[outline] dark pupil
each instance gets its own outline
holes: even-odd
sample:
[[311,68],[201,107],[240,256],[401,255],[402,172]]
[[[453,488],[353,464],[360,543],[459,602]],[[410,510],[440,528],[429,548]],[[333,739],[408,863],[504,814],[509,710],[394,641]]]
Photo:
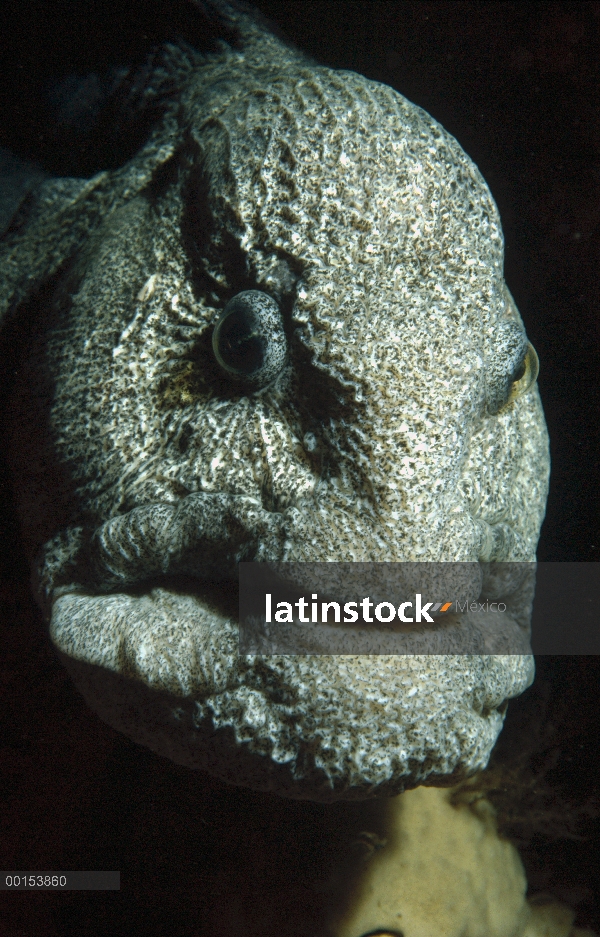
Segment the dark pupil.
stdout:
[[246,374],[252,374],[263,366],[265,358],[265,338],[261,333],[254,315],[244,310],[235,310],[227,317],[220,328],[218,340],[220,354],[225,364],[236,371]]
[[516,369],[512,376],[512,383],[519,381],[524,376],[526,368],[526,358],[524,358],[520,365]]

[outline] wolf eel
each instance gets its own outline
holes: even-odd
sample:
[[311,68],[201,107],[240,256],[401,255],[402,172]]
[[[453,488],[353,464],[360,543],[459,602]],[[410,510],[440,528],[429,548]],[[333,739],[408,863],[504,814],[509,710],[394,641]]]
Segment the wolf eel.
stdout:
[[[207,4],[237,38],[202,56],[185,44],[165,46],[159,65],[147,73],[139,108],[169,89],[147,141],[122,167],[86,178],[50,178],[25,199],[2,241],[0,299],[7,335],[26,334],[8,392],[6,438],[25,548],[32,561],[34,589],[58,652],[89,704],[111,725],[173,760],[255,788],[321,800],[391,794],[424,781],[441,784],[484,765],[500,729],[506,702],[532,682],[527,599],[523,616],[464,615],[456,627],[471,627],[471,654],[454,654],[452,641],[436,655],[411,654],[410,635],[403,637],[405,653],[302,656],[239,655],[233,585],[238,561],[533,561],[545,506],[549,466],[547,435],[536,382],[536,358],[503,277],[503,238],[497,208],[478,169],[441,125],[394,90],[351,72],[323,68],[279,39],[240,5]],[[503,629],[517,634],[518,654],[507,650]]]

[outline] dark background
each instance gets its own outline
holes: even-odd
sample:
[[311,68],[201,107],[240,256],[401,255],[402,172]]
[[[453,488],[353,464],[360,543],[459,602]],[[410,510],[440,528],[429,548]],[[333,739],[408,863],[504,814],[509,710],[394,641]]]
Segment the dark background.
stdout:
[[[539,382],[552,444],[551,492],[538,554],[540,561],[597,561],[600,549],[597,488],[599,472],[600,74],[600,2],[340,2],[259,2],[258,6],[290,39],[325,65],[353,70],[392,86],[440,120],[477,163],[499,205],[506,239],[506,278],[542,362]],[[52,655],[27,592],[27,571],[20,554],[5,474],[0,602],[4,622],[0,663],[0,717],[4,734],[0,755],[0,781],[7,793],[0,831],[0,865],[6,869],[109,868],[123,871],[121,893],[0,896],[0,935],[210,934],[244,933],[244,908],[253,908],[257,936],[277,931],[277,916],[264,918],[265,886],[280,907],[319,916],[319,886],[341,847],[334,831],[353,822],[351,808],[290,803],[232,788],[169,764],[105,727],[84,705]],[[102,122],[100,103],[124,69],[141,64],[155,43],[181,36],[197,47],[208,47],[214,34],[189,3],[152,0],[114,2],[11,0],[3,5],[0,76],[0,144],[52,173],[83,176],[119,164],[136,150],[148,129],[141,123],[113,140]],[[593,657],[539,658],[536,685],[513,704],[487,782],[505,831],[520,843],[532,891],[548,890],[578,907],[580,923],[600,930],[598,824],[599,661]]]

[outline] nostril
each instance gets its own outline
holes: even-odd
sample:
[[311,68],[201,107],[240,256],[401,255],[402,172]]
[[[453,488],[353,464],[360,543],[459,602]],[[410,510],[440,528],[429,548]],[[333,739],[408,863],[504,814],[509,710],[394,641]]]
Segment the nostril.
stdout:
[[176,441],[176,444],[181,454],[185,454],[188,449],[193,433],[193,429],[191,423],[186,423],[182,428]]

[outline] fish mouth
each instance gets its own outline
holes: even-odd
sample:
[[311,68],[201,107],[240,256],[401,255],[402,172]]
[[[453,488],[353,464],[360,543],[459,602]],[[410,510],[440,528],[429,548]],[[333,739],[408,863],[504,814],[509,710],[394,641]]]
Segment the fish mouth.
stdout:
[[321,562],[242,564],[239,577],[239,615],[240,649],[241,654],[356,655],[529,654],[529,618],[536,571],[532,563],[430,562],[373,562]]
[[[91,532],[67,532],[79,542],[63,552],[62,570],[44,555],[38,563],[38,593],[50,601],[69,592],[140,597],[158,588],[191,596],[237,626],[240,632],[240,652],[246,654],[511,654],[530,653],[527,630],[531,581],[532,564],[383,562],[377,563],[285,562],[291,534],[284,514],[266,510],[258,500],[247,495],[193,493],[175,503],[159,503],[139,507],[110,519]],[[316,627],[301,625],[303,641],[290,641],[289,629],[280,628],[277,638],[262,631],[259,642],[249,642],[247,584],[243,589],[245,607],[240,621],[239,563],[252,563],[252,592],[277,592],[285,581],[295,594],[333,593],[344,602],[368,594],[374,596],[374,604],[392,599],[396,607],[412,593],[427,592],[428,583],[443,596],[453,596],[447,607],[414,619],[395,617],[393,622],[322,622]],[[490,568],[496,607],[504,599],[505,618],[489,612]],[[478,617],[465,611],[475,604]],[[297,618],[293,624],[297,635],[300,623]],[[478,600],[487,599],[485,608]]]
[[179,763],[211,772],[230,782],[295,797],[326,801],[390,795],[417,783],[447,783],[484,766],[501,727],[505,700],[520,693],[533,679],[527,625],[518,614],[462,613],[424,630],[334,628],[338,653],[317,648],[311,653],[240,653],[237,564],[247,559],[277,564],[284,555],[286,536],[282,515],[270,515],[252,498],[202,494],[172,505],[153,505],[110,520],[88,535],[80,528],[54,540],[39,560],[37,579],[38,595],[44,596],[51,639],[78,688],[91,706],[105,721],[143,745]]

